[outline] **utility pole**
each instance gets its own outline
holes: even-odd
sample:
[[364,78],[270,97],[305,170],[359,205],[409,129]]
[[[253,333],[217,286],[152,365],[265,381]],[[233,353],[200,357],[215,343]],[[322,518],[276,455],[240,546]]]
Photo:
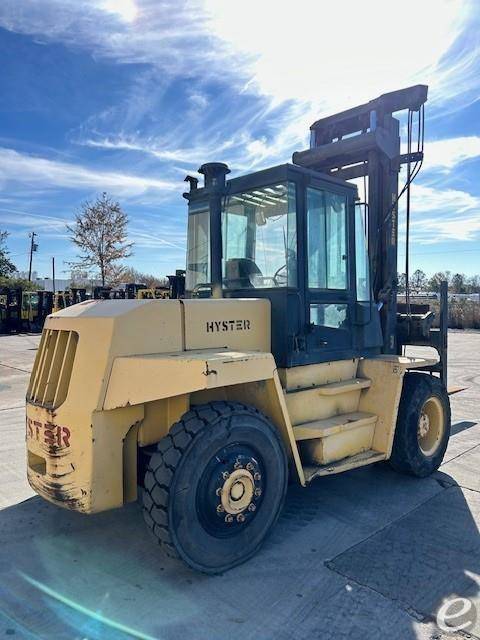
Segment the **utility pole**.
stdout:
[[52,257],[52,285],[54,295],[56,291],[55,278],[55,259],[56,258]]
[[31,281],[32,268],[32,264],[33,252],[37,250],[38,246],[34,241],[35,236],[39,234],[34,233],[33,231],[30,235],[31,239],[30,253],[29,264],[29,271],[28,280]]

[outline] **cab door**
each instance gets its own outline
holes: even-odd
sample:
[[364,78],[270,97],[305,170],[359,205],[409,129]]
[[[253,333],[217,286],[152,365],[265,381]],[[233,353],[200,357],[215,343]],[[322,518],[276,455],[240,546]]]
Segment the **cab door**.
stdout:
[[352,234],[349,211],[352,205],[351,197],[341,190],[336,191],[313,181],[306,189],[305,199],[306,211],[306,228],[307,240],[306,244],[307,272],[306,282],[307,324],[308,328],[307,345],[310,361],[317,362],[351,357],[353,350],[352,322],[354,306],[350,256],[354,255],[350,247]]

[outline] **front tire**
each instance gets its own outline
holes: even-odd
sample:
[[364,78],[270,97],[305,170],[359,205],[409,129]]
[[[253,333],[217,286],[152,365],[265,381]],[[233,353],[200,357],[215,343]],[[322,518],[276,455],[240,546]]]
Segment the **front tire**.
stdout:
[[405,375],[391,457],[389,463],[396,471],[419,477],[426,477],[438,469],[443,459],[450,435],[451,417],[449,398],[443,382],[438,378],[422,373],[412,372]]
[[275,524],[282,509],[288,482],[287,456],[278,432],[268,419],[253,407],[231,402],[213,402],[193,409],[174,425],[167,436],[160,441],[149,462],[145,475],[143,501],[143,513],[147,525],[168,555],[180,557],[192,568],[207,573],[220,573],[246,561],[255,554]]

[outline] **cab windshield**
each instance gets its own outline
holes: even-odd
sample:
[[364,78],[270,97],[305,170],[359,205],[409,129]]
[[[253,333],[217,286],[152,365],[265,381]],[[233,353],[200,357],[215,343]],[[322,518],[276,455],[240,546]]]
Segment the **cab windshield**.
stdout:
[[[222,215],[222,228],[223,254],[222,265],[223,287],[227,289],[293,287],[297,285],[296,263],[297,259],[296,206],[295,184],[291,182],[284,182],[229,195],[225,200]],[[207,204],[192,203],[189,213],[187,267],[187,289],[191,291],[209,283],[210,279],[209,254],[209,216]]]

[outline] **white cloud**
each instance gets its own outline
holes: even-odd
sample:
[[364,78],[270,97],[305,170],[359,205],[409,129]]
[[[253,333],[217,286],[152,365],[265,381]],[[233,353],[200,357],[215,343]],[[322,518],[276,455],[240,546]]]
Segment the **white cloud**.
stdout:
[[412,210],[420,212],[429,212],[434,211],[438,213],[454,211],[460,213],[472,210],[480,206],[480,199],[464,191],[453,189],[436,189],[431,187],[418,184],[412,185]]
[[425,159],[423,169],[443,169],[448,171],[457,165],[465,161],[476,158],[480,156],[480,136],[464,136],[462,137],[452,138],[441,140],[427,141],[425,145]]
[[[223,40],[233,55],[243,54],[252,70],[250,84],[279,100],[307,100],[329,111],[347,107],[372,98],[381,93],[419,82],[430,83],[435,92],[453,77],[444,71],[439,75],[443,56],[463,30],[468,13],[467,3],[459,0],[403,0],[401,10],[395,11],[383,0],[367,0],[345,4],[341,2],[326,4],[315,0],[297,0],[291,10],[276,3],[244,0],[240,3],[206,0],[212,30],[219,39]],[[426,26],[432,23],[434,15],[434,26],[426,33]],[[463,73],[470,70],[468,64]]]
[[102,10],[116,14],[124,21],[128,23],[132,22],[138,17],[138,8],[133,0],[103,0],[99,6]]
[[[244,0],[236,3],[219,0],[184,0],[161,2],[154,0],[43,0],[41,11],[33,0],[2,0],[0,23],[10,29],[37,35],[122,62],[148,63],[151,67],[139,73],[132,87],[126,88],[124,100],[103,114],[97,114],[81,127],[76,140],[96,147],[144,152],[160,160],[179,162],[191,167],[212,159],[228,160],[234,169],[245,171],[288,159],[289,152],[306,146],[310,122],[325,114],[372,98],[383,92],[419,82],[430,83],[429,105],[456,108],[458,101],[468,102],[479,91],[478,56],[480,49],[477,41],[468,37],[469,29],[475,33],[475,4],[467,0],[403,0],[402,11],[395,11],[394,19],[383,0],[365,0],[360,3],[324,3],[313,0],[297,0],[294,10],[273,1]],[[171,114],[163,100],[172,79],[190,79],[191,85],[178,111]],[[229,94],[213,99],[204,88],[210,79],[229,89]],[[257,99],[254,107],[244,112],[242,99],[255,93]],[[437,146],[442,165],[429,165],[447,167],[445,147]],[[272,108],[283,104],[282,118]],[[425,30],[435,15],[435,28]],[[427,148],[426,167],[433,157]],[[147,132],[144,121],[155,122]]]
[[72,189],[83,190],[87,189],[112,191],[114,195],[121,195],[125,197],[131,197],[138,196],[150,191],[163,192],[170,192],[177,189],[181,190],[181,183],[125,173],[119,171],[97,170],[77,164],[63,162],[21,153],[10,149],[0,147],[0,183],[15,183],[33,188],[38,187],[45,189]]
[[148,154],[160,160],[183,162],[187,164],[200,164],[216,153],[222,153],[233,146],[232,140],[227,140],[222,143],[202,146],[195,146],[182,148],[176,147],[169,148],[163,144],[161,139],[157,140],[145,139],[134,136],[123,137],[123,136],[114,137],[110,137],[93,139],[87,139],[81,142],[86,146],[95,147],[110,150],[120,150],[135,151]]
[[[129,229],[129,238],[135,242],[135,246],[145,248],[166,250],[171,249],[185,251],[186,243],[186,238],[185,234],[176,233],[172,239],[172,233],[168,234],[168,239],[167,239],[157,234],[139,231],[135,229]],[[160,225],[160,233],[165,233],[162,225]]]
[[[465,241],[478,241],[480,234],[480,198],[463,191],[451,189],[438,190],[431,187],[415,184],[412,188],[412,232],[417,243],[430,244],[454,240]],[[480,248],[478,254],[480,260]]]
[[[430,83],[432,91],[431,100],[435,103],[445,103],[464,94],[478,95],[479,80],[477,71],[479,46],[474,33],[471,39],[463,38],[467,26],[476,16],[476,3],[466,0],[403,0],[401,10],[396,11],[383,0],[327,4],[313,0],[297,0],[294,7],[280,5],[277,0],[226,2],[222,0],[180,0],[168,2],[153,0],[43,0],[40,9],[34,0],[2,0],[0,23],[10,29],[39,35],[75,46],[82,46],[97,55],[108,56],[123,62],[144,62],[152,64],[164,72],[202,80],[212,76],[234,86],[268,95],[275,101],[291,100],[310,103],[325,111],[335,110],[370,99],[380,93],[418,82]],[[460,40],[466,45],[446,58],[447,51]],[[111,21],[112,12],[120,19]]]
[[42,228],[42,235],[52,235],[52,233],[65,231],[66,224],[70,224],[73,220],[59,217],[41,214],[37,214],[27,211],[0,207],[0,217],[2,224],[15,227]]

